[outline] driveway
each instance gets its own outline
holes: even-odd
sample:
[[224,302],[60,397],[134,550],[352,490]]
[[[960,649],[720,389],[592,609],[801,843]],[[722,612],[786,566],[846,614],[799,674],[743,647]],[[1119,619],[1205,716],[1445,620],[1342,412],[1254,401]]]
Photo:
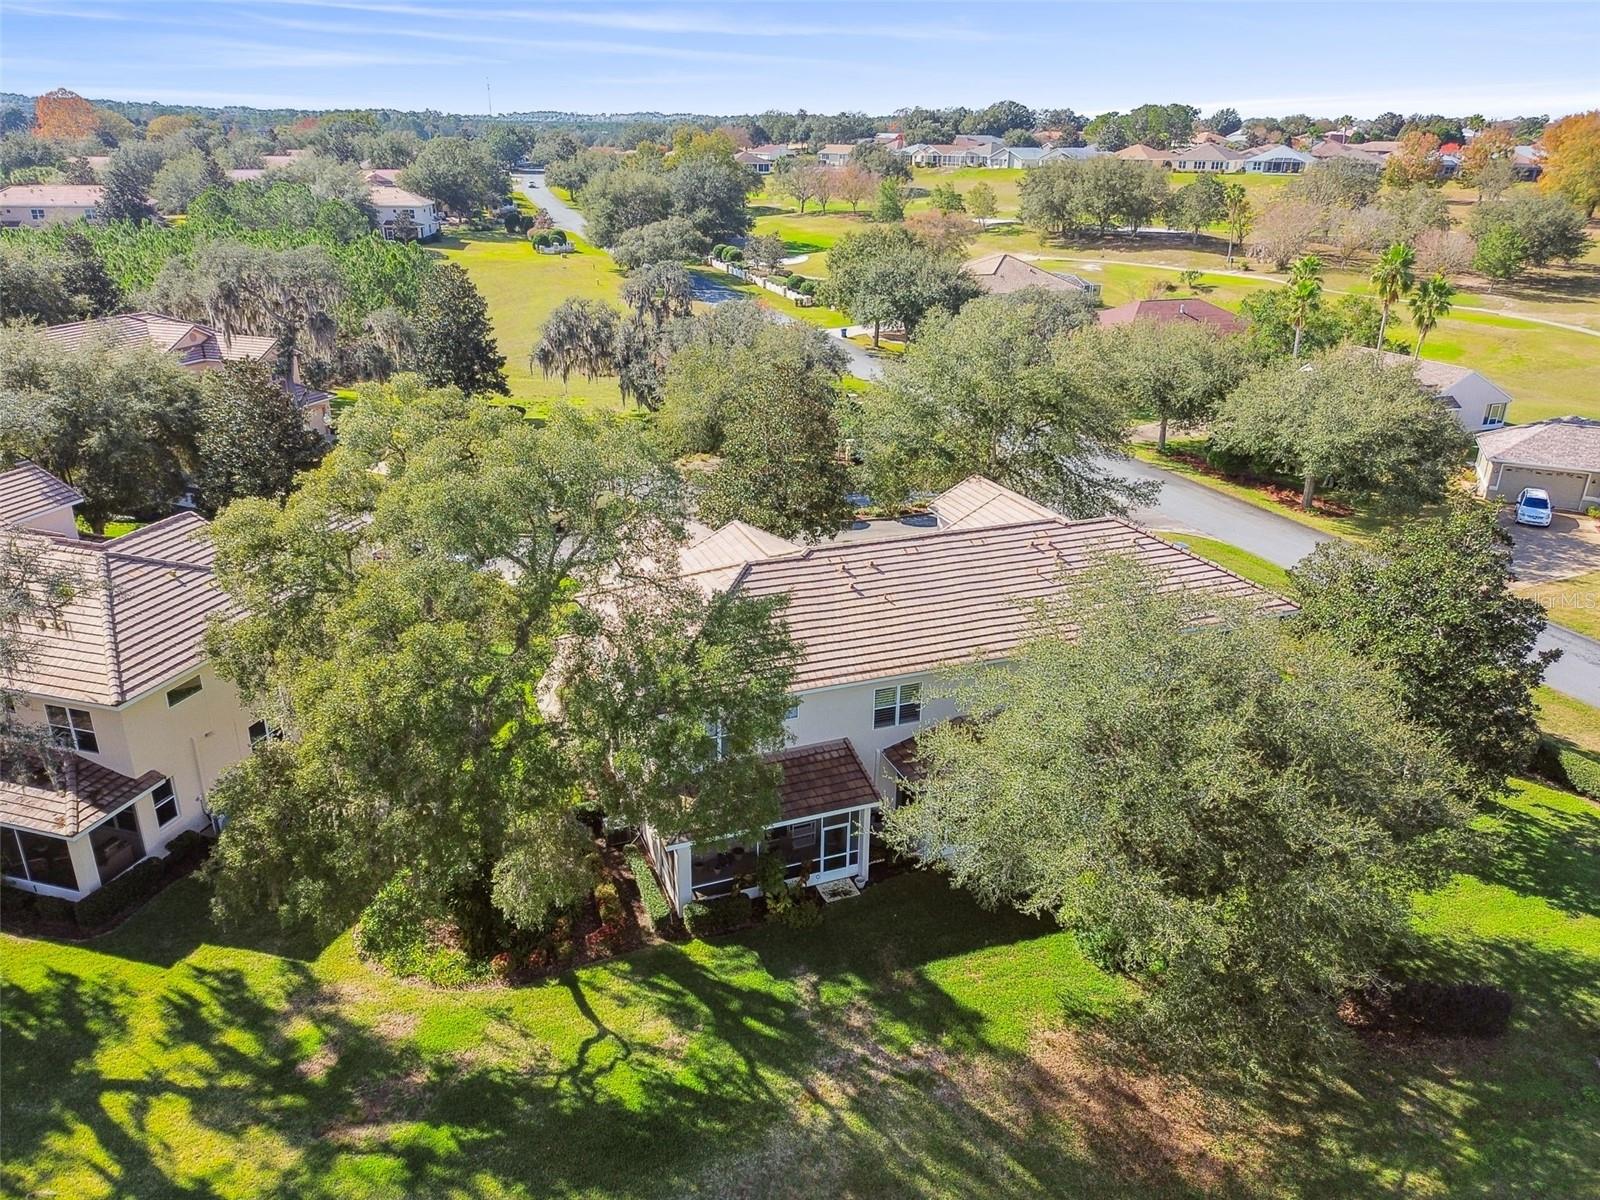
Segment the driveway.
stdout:
[[[1287,568],[1331,537],[1290,520],[1190,481],[1148,463],[1134,460],[1102,464],[1125,478],[1158,481],[1162,486],[1156,502],[1131,514],[1146,526],[1197,534],[1232,544]],[[1537,642],[1539,649],[1559,648],[1564,654],[1546,670],[1545,681],[1553,689],[1600,708],[1600,642],[1551,623]],[[1523,544],[1531,547],[1541,543],[1525,537]],[[1549,556],[1557,557],[1564,552],[1552,549]]]
[[535,205],[545,210],[557,228],[576,234],[587,239],[586,227],[583,217],[577,210],[550,191],[546,184],[543,171],[513,175],[514,186],[520,191]]
[[1514,524],[1511,505],[1505,505],[1501,514],[1501,523],[1513,539],[1513,563],[1520,581],[1535,583],[1551,582],[1600,571],[1600,531],[1594,520],[1565,513],[1554,513],[1550,527],[1536,527]]

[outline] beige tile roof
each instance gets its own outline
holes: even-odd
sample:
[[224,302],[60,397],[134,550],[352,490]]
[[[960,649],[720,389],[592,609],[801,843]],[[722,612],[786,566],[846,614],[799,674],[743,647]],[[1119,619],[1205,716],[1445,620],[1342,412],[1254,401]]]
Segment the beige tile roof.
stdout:
[[682,576],[709,594],[721,591],[733,583],[740,570],[748,563],[800,551],[800,546],[743,521],[733,521],[715,530],[704,529],[691,539],[680,554],[680,571]]
[[1260,600],[1268,611],[1291,611],[1293,606],[1216,565],[1112,518],[1078,521],[1052,518],[996,527],[942,530],[892,541],[819,546],[799,554],[750,563],[733,586],[746,596],[788,594],[786,620],[803,653],[795,687],[811,689],[919,673],[980,658],[1007,657],[1025,636],[1030,622],[1027,602],[1061,593],[1064,578],[1085,568],[1098,553],[1128,553],[1166,576],[1170,585]]
[[426,208],[434,206],[433,200],[395,186],[373,185],[369,191],[369,198],[375,206],[410,208]]
[[96,336],[107,336],[118,345],[147,346],[160,351],[178,354],[185,365],[232,360],[264,360],[276,351],[277,339],[269,337],[239,334],[229,337],[203,324],[152,312],[135,312],[99,319],[49,326],[42,331],[44,335],[65,348],[76,348]]
[[1123,149],[1114,152],[1115,156],[1121,158],[1160,163],[1172,160],[1176,156],[1175,152],[1157,149],[1141,143],[1128,146]]
[[0,681],[13,690],[49,698],[115,706],[201,664],[207,619],[229,603],[212,576],[214,550],[202,535],[208,524],[195,514],[185,512],[103,543],[36,536],[47,557],[77,580],[76,594],[59,621],[29,632],[26,662],[17,676]]
[[1118,326],[1142,319],[1167,322],[1188,321],[1207,324],[1222,332],[1232,333],[1246,331],[1246,323],[1232,312],[1203,300],[1191,299],[1134,300],[1102,311],[1096,317],[1101,326]]
[[47,772],[42,764],[11,760],[0,780],[0,823],[71,839],[152,788],[165,777],[154,769],[134,779],[71,753],[51,753],[51,769]]
[[0,527],[10,527],[22,525],[32,518],[57,508],[83,502],[82,494],[43,468],[29,461],[22,461],[11,469],[0,472]]
[[1479,434],[1477,439],[1480,452],[1493,461],[1536,468],[1600,473],[1600,421],[1574,415],[1521,425],[1504,427]]
[[791,820],[845,809],[880,804],[881,798],[860,758],[848,740],[839,740],[794,747],[765,756],[765,761],[778,765],[783,772],[780,787],[780,820]]
[[101,203],[105,189],[99,185],[39,184],[35,185],[13,185],[0,189],[0,205],[19,207],[94,207]]
[[985,291],[995,294],[1005,294],[1029,287],[1041,287],[1052,290],[1071,291],[1087,291],[1091,286],[1077,276],[1048,271],[1011,254],[1002,252],[979,257],[966,263],[964,268],[976,278]]
[[1043,519],[1059,519],[1059,514],[1019,493],[975,474],[933,499],[929,506],[943,529],[967,529],[1012,524]]

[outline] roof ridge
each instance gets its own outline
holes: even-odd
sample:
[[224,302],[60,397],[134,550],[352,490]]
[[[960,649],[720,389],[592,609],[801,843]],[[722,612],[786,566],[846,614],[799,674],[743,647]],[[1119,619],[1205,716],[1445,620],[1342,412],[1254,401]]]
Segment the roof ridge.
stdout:
[[101,571],[105,592],[103,608],[103,623],[106,640],[106,650],[110,689],[116,702],[120,703],[125,699],[115,614],[115,595],[108,556],[101,555]]

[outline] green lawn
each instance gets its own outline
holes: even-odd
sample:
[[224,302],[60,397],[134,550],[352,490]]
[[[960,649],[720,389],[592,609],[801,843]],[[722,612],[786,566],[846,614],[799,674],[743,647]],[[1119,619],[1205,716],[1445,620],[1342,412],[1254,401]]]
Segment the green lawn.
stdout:
[[1552,619],[1592,638],[1600,638],[1600,571],[1554,582],[1520,587],[1519,591],[1537,600],[1546,607]]
[[443,256],[466,269],[486,300],[500,351],[506,358],[506,372],[512,399],[536,412],[551,401],[565,397],[580,404],[620,409],[622,401],[615,377],[603,377],[592,382],[574,376],[564,390],[559,379],[547,380],[529,366],[529,355],[545,318],[564,299],[575,296],[617,302],[623,276],[606,253],[575,239],[579,251],[566,255],[539,255],[524,236],[493,232],[459,234],[437,243]]
[[1293,587],[1287,570],[1266,559],[1223,541],[1178,531],[1155,531],[1157,537],[1183,546],[1193,553],[1214,563],[1281,596],[1294,597]]
[[1540,687],[1535,692],[1539,724],[1544,731],[1556,737],[1570,742],[1581,749],[1600,754],[1600,710],[1548,687]]
[[1207,1087],[1112,1063],[1094,1030],[1128,990],[1083,960],[1071,936],[1015,915],[985,913],[926,874],[903,875],[829,911],[818,931],[761,930],[712,944],[664,945],[533,987],[442,992],[375,973],[356,958],[348,934],[323,947],[263,929],[223,932],[204,919],[204,885],[184,880],[111,935],[83,947],[4,937],[3,1188],[10,1195],[399,1197],[694,1196],[1194,1196],[1219,1193],[1286,1196],[1594,1195],[1600,1190],[1600,1093],[1590,1055],[1600,1007],[1600,811],[1564,793],[1523,785],[1487,818],[1500,838],[1494,858],[1421,903],[1425,955],[1441,975],[1498,981],[1517,994],[1512,1030],[1503,1044],[1358,1048],[1345,1065],[1260,1088]]

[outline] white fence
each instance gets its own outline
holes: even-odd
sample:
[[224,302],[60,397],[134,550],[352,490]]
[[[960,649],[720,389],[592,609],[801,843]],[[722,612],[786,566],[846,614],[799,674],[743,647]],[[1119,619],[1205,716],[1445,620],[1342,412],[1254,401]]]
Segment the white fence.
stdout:
[[766,290],[784,296],[799,307],[810,307],[816,304],[815,297],[809,296],[789,288],[784,284],[772,278],[758,275],[741,264],[724,262],[713,258],[708,258],[708,263],[712,266],[745,281],[753,283]]

